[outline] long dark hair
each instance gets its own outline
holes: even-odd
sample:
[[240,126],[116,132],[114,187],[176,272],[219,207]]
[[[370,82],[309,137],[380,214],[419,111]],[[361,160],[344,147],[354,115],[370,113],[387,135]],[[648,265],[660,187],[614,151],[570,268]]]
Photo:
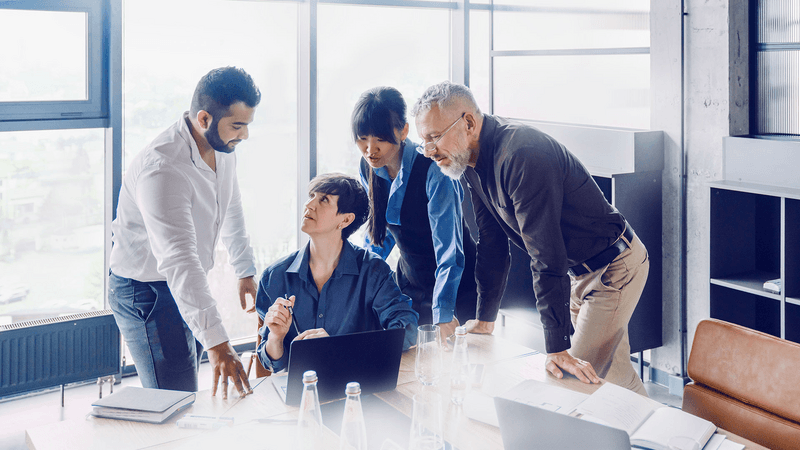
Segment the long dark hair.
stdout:
[[[374,136],[393,144],[398,144],[395,130],[402,130],[406,124],[406,104],[401,93],[397,89],[390,87],[377,87],[367,91],[361,95],[354,108],[351,119],[352,132],[354,141],[358,140],[360,136]],[[378,246],[382,246],[386,233],[386,213],[388,194],[385,184],[380,182],[380,178],[369,167],[369,190],[370,212],[368,220],[368,231],[371,243]]]

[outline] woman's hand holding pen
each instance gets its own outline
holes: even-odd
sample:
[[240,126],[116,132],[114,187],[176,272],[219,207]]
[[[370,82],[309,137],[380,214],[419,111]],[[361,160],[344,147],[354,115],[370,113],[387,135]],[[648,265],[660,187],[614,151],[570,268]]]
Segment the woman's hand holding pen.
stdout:
[[279,360],[283,355],[284,351],[283,344],[283,340],[292,326],[292,310],[295,300],[295,296],[287,296],[288,298],[279,297],[275,301],[269,308],[265,314],[264,321],[269,330],[266,347],[266,351],[272,360]]
[[270,331],[270,337],[274,336],[282,341],[292,326],[292,310],[295,300],[295,296],[291,296],[287,298],[278,297],[270,307],[265,315],[264,321]]

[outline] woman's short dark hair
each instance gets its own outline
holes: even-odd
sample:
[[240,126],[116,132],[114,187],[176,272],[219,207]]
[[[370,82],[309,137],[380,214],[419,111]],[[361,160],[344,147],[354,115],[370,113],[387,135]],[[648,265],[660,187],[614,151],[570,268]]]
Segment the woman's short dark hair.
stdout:
[[354,232],[364,224],[369,214],[369,204],[365,190],[357,180],[351,177],[341,173],[329,173],[319,175],[312,179],[309,184],[309,194],[319,193],[338,196],[338,214],[354,213],[355,217],[352,223],[342,230],[342,239],[345,240]]
[[[403,129],[407,123],[406,116],[406,104],[402,95],[396,88],[382,86],[370,89],[361,95],[354,108],[351,118],[351,123],[353,138],[356,142],[360,136],[374,136],[393,144],[398,144],[395,132]],[[370,169],[368,180],[370,189],[369,196],[371,213],[368,222],[368,232],[372,245],[382,246],[386,233],[386,221],[385,217],[388,198],[388,192],[380,178],[375,175],[374,171]]]
[[395,88],[382,86],[373,88],[363,93],[358,100],[354,108],[351,118],[351,123],[353,139],[357,141],[360,136],[374,136],[394,144],[398,143],[395,134],[395,130],[402,130],[406,123],[406,104],[401,93]]
[[250,75],[241,68],[229,66],[212,70],[202,77],[197,85],[192,99],[190,111],[192,115],[196,115],[199,111],[203,110],[209,113],[214,121],[218,121],[229,114],[230,105],[243,101],[249,108],[254,108],[260,103],[261,93]]

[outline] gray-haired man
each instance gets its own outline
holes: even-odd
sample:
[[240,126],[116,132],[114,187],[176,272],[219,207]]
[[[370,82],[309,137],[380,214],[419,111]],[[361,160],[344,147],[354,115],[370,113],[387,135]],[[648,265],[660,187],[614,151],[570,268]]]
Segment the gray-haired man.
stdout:
[[[508,238],[530,255],[534,289],[545,335],[548,371],[560,378],[564,369],[585,382],[598,382],[600,377],[645,395],[644,387],[631,364],[627,327],[645,284],[649,269],[649,261],[646,249],[619,211],[609,204],[588,172],[578,159],[556,140],[533,127],[496,116],[481,113],[469,89],[462,85],[444,82],[427,89],[412,109],[425,156],[432,158],[444,173],[453,178],[464,176],[470,190],[480,234],[477,246],[478,318],[466,324],[472,333],[492,333],[504,290],[510,262]],[[571,341],[569,317],[575,330]]]

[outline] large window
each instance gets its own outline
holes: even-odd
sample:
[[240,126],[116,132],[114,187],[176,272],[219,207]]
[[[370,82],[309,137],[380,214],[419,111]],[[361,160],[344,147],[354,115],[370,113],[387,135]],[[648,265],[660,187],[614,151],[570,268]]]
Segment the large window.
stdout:
[[[317,151],[318,155],[318,173],[335,171],[358,175],[360,155],[352,139],[350,120],[354,104],[364,91],[377,86],[393,86],[404,95],[409,112],[414,103],[427,87],[449,78],[450,69],[450,14],[448,10],[366,6],[320,5],[318,23],[318,60],[319,94]],[[409,115],[410,130],[409,137],[415,141],[419,141],[413,118]]]
[[0,324],[103,309],[104,297],[104,265],[103,238],[104,216],[103,199],[105,166],[103,129],[83,130],[27,131],[0,133]]
[[[155,0],[26,0],[0,3],[0,172],[0,322],[19,320],[27,310],[38,317],[103,308],[111,204],[127,161],[187,111],[197,80],[210,69],[231,64],[251,73],[264,94],[247,141],[237,147],[238,173],[248,229],[256,255],[258,270],[297,248],[299,217],[308,157],[315,173],[335,171],[356,175],[360,156],[350,136],[350,113],[360,93],[384,84],[401,90],[410,108],[426,87],[461,73],[460,36],[454,35],[461,13],[455,2],[404,0],[345,1],[322,0],[313,4],[315,15],[304,15],[310,5],[300,1],[197,0],[191,3]],[[520,118],[596,125],[647,128],[649,123],[649,0],[598,2],[591,0],[471,0],[468,24],[468,80],[483,111]],[[221,243],[209,281],[232,339],[252,337],[257,319],[240,311],[235,278]],[[302,130],[314,110],[313,137]],[[419,141],[413,118],[409,116],[411,140]],[[312,20],[311,42],[300,32]],[[314,139],[316,151],[305,153],[306,139]],[[314,74],[297,73],[309,63]],[[311,87],[302,84],[307,78],[317,82]]]
[[[53,0],[1,2],[3,8],[0,12],[0,72],[0,120],[17,121],[32,119],[65,119],[106,117],[107,75],[104,52],[102,0],[72,0],[68,2]],[[60,127],[69,128],[65,121]]]
[[[196,84],[203,75],[213,68],[230,65],[243,68],[252,76],[262,92],[262,100],[249,131],[249,139],[237,146],[238,175],[247,227],[255,251],[257,270],[263,270],[269,263],[295,249],[298,218],[295,189],[297,176],[297,86],[297,6],[293,3],[208,0],[194,3],[190,9],[184,3],[147,0],[127,0],[124,11],[124,71],[125,161],[129,160],[162,131],[178,120],[189,107]],[[231,339],[254,336],[256,328],[256,317],[243,312],[239,306],[236,279],[222,243],[217,248],[216,265],[209,275],[209,282]]]
[[598,2],[591,0],[556,1],[548,0],[507,0],[495,3],[493,15],[493,90],[494,111],[500,115],[545,121],[592,125],[648,129],[650,120],[649,101],[649,0],[620,0],[613,2]]
[[756,18],[754,62],[753,73],[755,101],[751,102],[754,120],[751,126],[751,133],[761,135],[799,137],[800,133],[800,7],[795,0],[752,0],[757,7],[755,12]]

